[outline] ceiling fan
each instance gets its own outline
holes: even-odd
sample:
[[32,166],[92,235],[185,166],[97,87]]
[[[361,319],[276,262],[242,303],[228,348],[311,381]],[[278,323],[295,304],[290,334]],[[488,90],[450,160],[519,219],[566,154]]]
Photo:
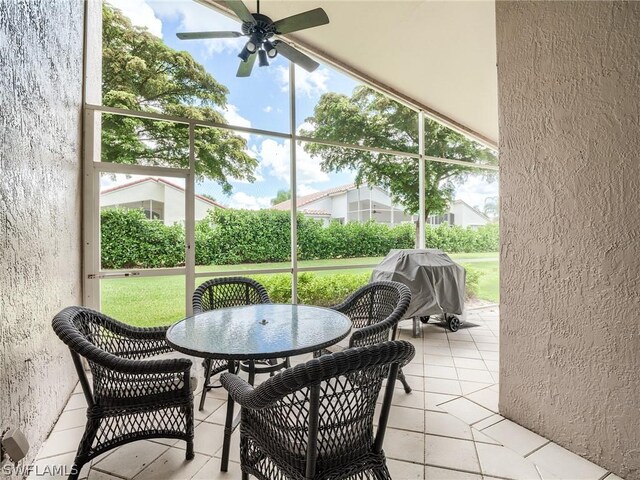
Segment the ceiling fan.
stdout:
[[242,22],[241,32],[225,31],[176,33],[179,39],[209,39],[232,38],[246,36],[250,38],[238,56],[241,62],[236,75],[240,77],[248,77],[251,73],[257,56],[259,60],[259,66],[269,66],[269,58],[273,59],[279,54],[307,71],[311,72],[319,66],[317,62],[295,48],[280,40],[271,39],[276,35],[286,34],[330,23],[326,13],[321,7],[288,17],[274,22],[268,17],[260,13],[260,1],[257,2],[257,13],[251,13],[241,0],[227,0],[223,2],[239,17]]

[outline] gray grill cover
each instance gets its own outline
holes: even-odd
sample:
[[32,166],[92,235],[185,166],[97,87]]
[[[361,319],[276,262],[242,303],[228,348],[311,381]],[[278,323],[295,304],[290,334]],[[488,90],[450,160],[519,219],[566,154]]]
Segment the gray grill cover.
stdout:
[[411,289],[412,299],[404,318],[435,315],[443,313],[462,314],[464,306],[466,273],[464,268],[455,262],[443,251],[436,249],[413,249],[401,250],[395,249],[390,252],[372,272],[371,281],[397,281],[405,284]]

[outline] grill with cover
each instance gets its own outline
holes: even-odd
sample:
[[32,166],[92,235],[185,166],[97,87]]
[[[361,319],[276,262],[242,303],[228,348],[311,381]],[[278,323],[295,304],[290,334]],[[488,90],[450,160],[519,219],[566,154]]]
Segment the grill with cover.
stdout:
[[371,281],[395,281],[403,283],[411,289],[412,299],[404,318],[414,318],[414,335],[418,330],[418,320],[426,323],[432,315],[441,315],[451,331],[457,331],[460,325],[460,319],[455,315],[462,315],[464,309],[465,287],[466,273],[464,268],[455,262],[445,253],[438,249],[393,249],[388,254],[372,272]]

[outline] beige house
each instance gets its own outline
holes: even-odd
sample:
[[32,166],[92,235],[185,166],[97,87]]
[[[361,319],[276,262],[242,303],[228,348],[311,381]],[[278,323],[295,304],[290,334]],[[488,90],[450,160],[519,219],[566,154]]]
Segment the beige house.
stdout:
[[[329,189],[304,196],[298,197],[297,204],[298,211],[311,218],[322,220],[326,226],[331,221],[337,221],[341,223],[352,222],[365,222],[371,220],[392,226],[400,223],[414,221],[417,217],[406,213],[401,206],[394,203],[388,192],[377,186],[362,185],[359,187],[352,183]],[[273,206],[279,210],[291,210],[291,200],[287,200]]]
[[[365,222],[370,220],[392,226],[397,224],[417,221],[417,215],[409,215],[401,206],[394,203],[389,193],[380,187],[364,185],[359,187],[352,183],[329,189],[304,196],[298,197],[297,205],[298,211],[308,217],[320,220],[326,225],[331,221],[346,222]],[[427,218],[428,224],[434,226],[444,223],[464,227],[477,228],[492,222],[487,216],[462,200],[457,199],[452,204],[448,213],[439,216],[433,215]],[[273,206],[279,210],[291,210],[291,201],[287,200]]]
[[[142,209],[148,219],[162,220],[166,226],[176,223],[184,223],[185,217],[185,188],[161,178],[147,177],[124,184],[102,190],[100,194],[100,209],[113,208]],[[195,221],[203,219],[211,209],[226,207],[204,196],[196,195],[195,200]]]
[[432,215],[427,218],[428,224],[432,226],[437,226],[444,223],[451,225],[456,225],[465,228],[470,228],[475,229],[491,223],[491,219],[477,209],[460,199],[457,199],[452,202],[449,212],[443,215]]

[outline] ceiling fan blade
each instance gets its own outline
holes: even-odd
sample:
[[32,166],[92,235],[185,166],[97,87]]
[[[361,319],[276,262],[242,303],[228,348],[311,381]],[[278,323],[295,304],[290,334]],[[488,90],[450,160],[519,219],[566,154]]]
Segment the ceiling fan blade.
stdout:
[[303,53],[293,47],[282,41],[278,41],[275,47],[278,52],[283,56],[302,68],[310,72],[314,71],[320,64]]
[[273,25],[278,34],[285,34],[322,25],[329,23],[329,19],[325,11],[321,8],[311,10],[276,21]]
[[193,39],[209,39],[230,38],[234,38],[243,36],[243,34],[239,32],[227,31],[214,31],[212,32],[196,32],[176,33],[177,37],[182,40]]
[[244,3],[240,0],[226,0],[224,3],[244,22],[254,23],[255,19]]
[[246,77],[250,76],[252,70],[257,56],[256,52],[248,58],[246,62],[241,61],[236,75],[238,77]]

